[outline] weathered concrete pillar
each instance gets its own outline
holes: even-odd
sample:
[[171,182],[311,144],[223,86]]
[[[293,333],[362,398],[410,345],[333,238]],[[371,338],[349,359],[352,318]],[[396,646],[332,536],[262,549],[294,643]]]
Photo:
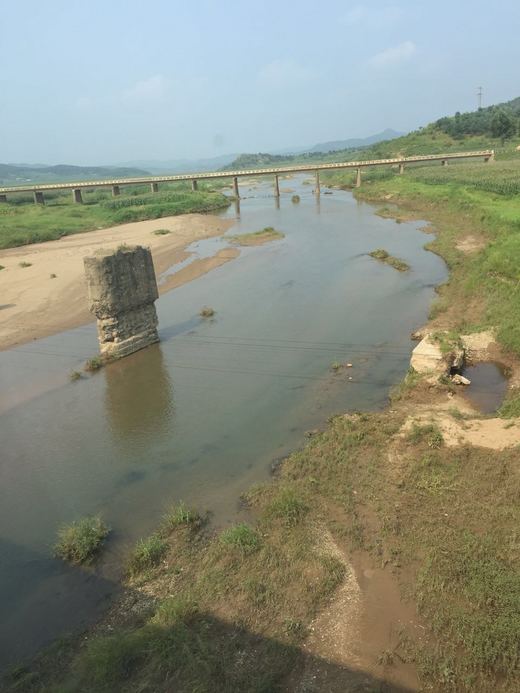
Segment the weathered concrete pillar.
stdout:
[[275,175],[274,182],[274,191],[275,197],[280,197],[279,179],[278,175]]
[[157,318],[154,302],[158,297],[157,283],[150,249],[139,246],[128,247],[122,246],[116,250],[101,250],[94,255],[83,258],[88,288],[89,310],[96,315],[101,355],[125,356],[158,341]]
[[399,166],[399,173],[400,175],[404,174],[405,168],[405,167],[404,163],[400,163]]
[[159,183],[153,182],[150,184],[151,192],[153,193],[157,193],[159,189],[158,184]]
[[315,191],[314,191],[316,195],[320,195],[321,191],[320,186],[320,182],[319,171],[316,171],[315,174],[316,183],[315,184]]
[[361,186],[361,170],[359,167],[357,170],[356,176],[355,187],[358,188]]
[[238,179],[239,178],[235,177],[233,179],[233,186],[234,194],[237,199],[240,199],[239,188],[238,183]]
[[5,194],[0,194],[0,203],[7,203],[7,195]]
[[485,163],[487,163],[491,162],[495,160],[495,153],[493,149],[490,155],[490,156],[484,158]]
[[82,197],[82,193],[81,189],[77,188],[79,189],[73,189],[72,194],[73,192],[73,202],[78,204],[82,204],[83,202]]
[[33,194],[35,203],[44,205],[45,204],[44,195],[42,191],[34,191]]
[[191,182],[192,191],[197,191],[198,187],[198,181],[195,179],[194,178]]
[[120,186],[118,185],[113,185],[112,188],[112,196],[115,197],[120,195]]
[[446,160],[442,160],[441,164],[442,166],[446,166],[448,165],[448,161]]

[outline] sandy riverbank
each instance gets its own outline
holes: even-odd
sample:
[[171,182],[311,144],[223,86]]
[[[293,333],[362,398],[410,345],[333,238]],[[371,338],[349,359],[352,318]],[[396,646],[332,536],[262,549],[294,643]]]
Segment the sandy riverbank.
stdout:
[[[101,248],[115,248],[122,243],[147,245],[151,248],[157,275],[188,257],[187,246],[197,240],[222,235],[234,222],[210,215],[190,214],[126,224],[110,228],[73,235],[57,240],[0,251],[0,264],[5,268],[0,271],[0,349],[4,349],[93,321],[93,316],[87,311],[86,292],[82,258]],[[194,279],[238,255],[238,250],[220,253],[213,257],[196,260],[181,271],[182,276],[159,287],[161,293]],[[166,228],[169,234],[155,235],[153,231]]]

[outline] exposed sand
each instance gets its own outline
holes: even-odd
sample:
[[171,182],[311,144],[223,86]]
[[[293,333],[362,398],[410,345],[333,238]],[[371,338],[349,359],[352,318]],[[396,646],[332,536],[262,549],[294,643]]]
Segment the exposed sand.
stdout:
[[[0,271],[0,350],[31,340],[46,336],[90,322],[94,317],[87,311],[86,290],[82,258],[101,248],[117,248],[121,243],[146,245],[151,248],[157,275],[191,255],[185,250],[189,244],[197,240],[221,235],[232,225],[232,221],[209,215],[191,214],[139,222],[68,236],[58,240],[0,251],[0,264],[6,268]],[[239,251],[231,249],[231,251],[221,251],[213,257],[196,260],[158,287],[161,293],[194,279],[238,255]],[[153,230],[168,229],[170,234],[154,235]],[[29,267],[21,267],[19,263],[31,263]]]

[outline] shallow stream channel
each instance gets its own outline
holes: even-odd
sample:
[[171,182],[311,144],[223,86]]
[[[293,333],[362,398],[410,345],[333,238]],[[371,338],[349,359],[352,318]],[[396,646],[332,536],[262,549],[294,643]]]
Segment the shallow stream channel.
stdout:
[[[350,192],[339,191],[315,197],[312,184],[302,176],[281,181],[281,200],[274,199],[270,180],[242,185],[240,208],[232,204],[223,215],[236,221],[224,237],[193,244],[194,258],[211,255],[229,244],[225,236],[254,232],[270,225],[286,236],[262,246],[241,248],[240,257],[162,296],[157,303],[161,343],[71,383],[68,374],[98,352],[95,324],[36,341],[0,353],[0,668],[32,654],[44,645],[93,621],[117,594],[124,561],[134,541],[153,532],[167,506],[180,500],[212,513],[213,524],[219,528],[244,516],[239,495],[254,483],[268,480],[273,463],[305,443],[305,431],[326,426],[327,418],[339,412],[379,409],[386,404],[390,388],[405,376],[412,348],[409,333],[425,322],[435,287],[447,277],[443,260],[422,248],[430,238],[418,222],[400,223],[377,216],[373,206],[356,201]],[[52,556],[52,546],[60,524],[99,512],[113,530],[102,560],[90,569],[70,568]],[[377,247],[405,260],[412,269],[403,273],[368,256]],[[216,310],[213,319],[203,319],[198,314],[205,304]],[[290,199],[295,192],[302,200],[296,205]]]

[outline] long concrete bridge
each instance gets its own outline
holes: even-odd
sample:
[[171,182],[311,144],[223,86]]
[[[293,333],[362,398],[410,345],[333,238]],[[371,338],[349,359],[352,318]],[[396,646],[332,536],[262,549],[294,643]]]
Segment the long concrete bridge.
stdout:
[[149,185],[152,193],[158,192],[160,183],[191,181],[193,191],[197,189],[197,181],[227,178],[232,178],[235,196],[239,199],[238,178],[274,174],[274,188],[275,196],[280,197],[279,175],[290,173],[307,172],[314,173],[316,178],[315,193],[320,194],[320,172],[341,169],[354,169],[356,173],[355,187],[361,186],[361,169],[379,166],[398,166],[400,175],[404,173],[405,166],[409,164],[439,161],[443,165],[447,165],[449,161],[464,159],[482,159],[486,162],[494,160],[494,150],[477,151],[405,157],[373,160],[340,162],[321,164],[310,164],[243,170],[193,173],[165,176],[156,176],[75,182],[69,182],[49,184],[14,186],[0,188],[0,202],[7,202],[7,194],[32,192],[36,204],[44,204],[44,191],[71,190],[74,203],[82,203],[82,189],[111,188],[113,197],[120,195],[121,186],[132,185]]

